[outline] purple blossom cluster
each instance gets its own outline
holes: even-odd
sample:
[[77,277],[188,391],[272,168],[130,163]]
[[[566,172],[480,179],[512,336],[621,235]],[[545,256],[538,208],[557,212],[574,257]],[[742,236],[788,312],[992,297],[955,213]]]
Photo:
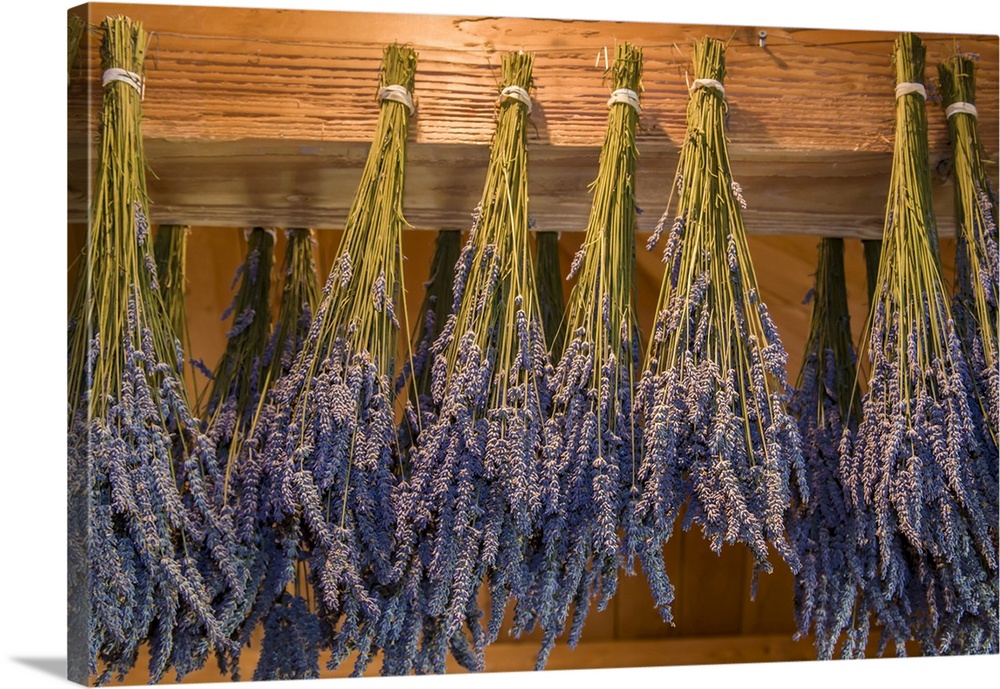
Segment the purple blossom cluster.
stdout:
[[[795,572],[800,566],[798,555],[785,536],[785,518],[793,484],[808,499],[798,426],[786,408],[789,388],[785,380],[786,356],[776,330],[751,281],[742,271],[733,234],[728,235],[724,259],[703,248],[697,261],[684,253],[705,242],[696,235],[700,228],[679,217],[668,236],[665,279],[671,288],[655,319],[647,365],[639,383],[638,404],[643,422],[643,458],[638,472],[629,555],[637,555],[650,580],[655,602],[665,620],[669,620],[673,590],[662,565],[662,549],[683,509],[682,528],[700,525],[713,550],[720,553],[723,544],[744,543],[755,558],[755,571],[771,572],[767,546],[772,545]],[[678,288],[682,264],[700,266],[688,289]]]
[[[198,430],[200,423],[189,414],[175,369],[159,359],[150,329],[141,325],[134,298],[127,309],[127,327],[122,345],[123,371],[119,393],[107,399],[106,414],[89,418],[86,404],[80,405],[70,424],[70,466],[81,467],[87,484],[75,486],[80,495],[86,495],[89,580],[91,673],[98,673],[99,684],[124,675],[136,664],[140,647],[148,645],[150,679],[158,682],[171,667],[180,677],[202,666],[214,650],[222,667],[230,667],[239,649],[232,638],[246,604],[247,570],[235,537],[232,515],[221,503],[221,474],[211,440]],[[89,365],[100,360],[100,333],[94,333]]]
[[[483,648],[497,638],[508,602],[525,599],[531,580],[527,557],[540,504],[538,465],[547,399],[545,372],[549,364],[538,317],[529,320],[519,304],[516,318],[522,328],[497,333],[484,352],[470,330],[457,343],[457,361],[444,384],[432,384],[432,402],[438,411],[433,423],[425,425],[411,456],[411,478],[400,485],[396,498],[401,593],[407,613],[402,636],[394,648],[385,650],[390,672],[443,672],[449,652],[468,669],[483,670]],[[477,595],[484,581],[488,581],[491,607],[488,628],[482,629]],[[496,360],[503,335],[513,340],[514,351],[506,367]],[[437,376],[445,375],[445,367],[437,367]],[[497,389],[506,391],[498,400]]]
[[1000,231],[997,224],[997,195],[986,179],[984,189],[976,189],[974,208],[961,231],[956,234],[955,271],[955,292],[952,304],[955,323],[964,346],[976,397],[971,406],[973,415],[979,417],[978,427],[983,429],[983,442],[991,444],[995,454],[997,449],[997,434],[1000,427],[1000,349],[997,340],[998,294],[1000,290]]
[[792,508],[788,522],[788,535],[802,563],[794,587],[797,639],[812,634],[819,659],[832,659],[843,631],[850,626],[861,581],[857,566],[857,516],[848,501],[843,486],[840,446],[844,437],[854,437],[861,412],[855,396],[856,358],[852,342],[843,263],[843,240],[826,238],[820,241],[816,287],[811,290],[813,309],[804,360],[797,384],[790,401],[790,410],[797,419],[805,468],[804,478],[810,498],[806,500],[793,489]]
[[[869,389],[863,400],[863,417],[855,438],[845,437],[844,487],[853,510],[859,516],[857,570],[863,577],[864,595],[855,616],[855,628],[845,644],[844,655],[862,654],[870,619],[883,628],[880,652],[892,641],[898,654],[905,654],[905,641],[916,638],[924,654],[997,653],[997,527],[998,499],[995,469],[996,455],[983,445],[970,407],[972,380],[953,322],[936,322],[929,313],[948,313],[942,293],[928,297],[936,302],[914,312],[923,316],[907,329],[900,320],[904,307],[884,288],[875,306],[871,339],[871,372]],[[946,345],[928,361],[921,353],[934,352],[934,339]]]
[[552,378],[552,410],[546,422],[539,475],[541,498],[536,540],[529,562],[534,582],[521,606],[529,609],[544,633],[535,669],[543,669],[556,640],[568,629],[567,645],[576,647],[587,615],[596,597],[598,610],[603,610],[614,596],[623,559],[619,533],[628,527],[627,500],[638,456],[638,436],[633,415],[631,379],[638,366],[638,333],[634,325],[623,321],[618,339],[622,344],[615,353],[599,346],[582,327],[572,334]]

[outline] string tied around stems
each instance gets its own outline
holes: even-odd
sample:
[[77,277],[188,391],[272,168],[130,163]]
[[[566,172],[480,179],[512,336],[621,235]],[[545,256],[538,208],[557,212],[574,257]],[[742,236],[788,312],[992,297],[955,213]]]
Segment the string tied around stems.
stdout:
[[958,101],[949,105],[945,110],[946,118],[949,119],[954,115],[959,113],[971,115],[974,119],[978,119],[978,112],[974,104],[967,102]]
[[105,70],[102,76],[102,88],[116,81],[121,81],[133,87],[139,93],[141,100],[144,96],[144,89],[145,83],[142,76],[134,72],[121,68],[113,67]]
[[895,86],[895,96],[897,99],[904,95],[914,93],[918,93],[926,101],[927,97],[927,93],[923,84],[916,82],[901,82]]
[[514,99],[525,105],[527,109],[527,114],[531,115],[532,109],[532,103],[529,93],[523,88],[516,85],[510,85],[501,90],[499,102],[503,102],[508,99]]
[[698,78],[693,81],[690,90],[692,93],[700,88],[709,88],[717,90],[722,96],[725,96],[725,90],[723,85],[720,81],[710,78]]
[[411,116],[415,113],[415,106],[412,96],[407,88],[401,85],[396,84],[394,85],[388,85],[382,88],[379,93],[379,100],[384,101],[388,100],[400,103],[406,106]]
[[636,113],[641,114],[641,109],[638,94],[633,90],[626,88],[619,88],[612,92],[607,104],[609,108],[616,103],[624,103],[635,109]]

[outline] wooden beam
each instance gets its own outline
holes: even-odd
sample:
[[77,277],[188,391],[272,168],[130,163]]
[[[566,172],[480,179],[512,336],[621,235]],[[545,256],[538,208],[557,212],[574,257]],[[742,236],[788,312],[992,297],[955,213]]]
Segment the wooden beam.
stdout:
[[[541,229],[568,231],[584,229],[590,204],[587,186],[594,176],[606,122],[608,86],[604,78],[603,47],[627,40],[644,47],[643,108],[640,139],[639,205],[647,211],[639,228],[649,232],[663,211],[685,128],[686,84],[692,43],[706,34],[727,39],[727,91],[733,168],[751,206],[745,217],[749,232],[874,237],[881,232],[893,134],[892,32],[767,28],[767,48],[757,45],[757,27],[695,26],[630,22],[578,21],[91,3],[84,8],[94,27],[107,15],[124,14],[142,22],[151,35],[143,111],[154,221],[214,226],[252,225],[340,227],[350,204],[378,114],[374,99],[383,45],[397,40],[413,44],[419,54],[415,93],[419,108],[412,127],[406,203],[407,220],[421,230],[465,226],[481,192],[493,122],[497,70],[503,51],[522,48],[536,53],[531,140],[531,212]],[[99,38],[92,30],[69,91],[70,221],[86,218],[86,182],[95,136],[100,91]],[[988,154],[995,160],[998,152],[998,37],[923,34],[928,50],[927,82],[936,80],[936,65],[956,48],[978,54],[977,95],[981,131]],[[938,103],[928,103],[929,140],[935,176],[935,206],[942,236],[954,233],[946,121]]]

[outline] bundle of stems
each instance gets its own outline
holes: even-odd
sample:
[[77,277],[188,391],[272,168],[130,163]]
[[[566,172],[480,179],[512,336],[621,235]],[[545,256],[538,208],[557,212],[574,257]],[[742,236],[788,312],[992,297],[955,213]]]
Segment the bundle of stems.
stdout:
[[259,498],[249,501],[240,522],[263,524],[269,537],[261,546],[268,569],[258,595],[277,598],[294,577],[296,562],[306,558],[325,645],[332,650],[329,667],[335,667],[356,651],[355,674],[362,674],[375,653],[390,639],[397,600],[385,592],[393,577],[393,538],[395,520],[391,500],[398,455],[394,402],[399,323],[396,313],[403,302],[402,207],[410,108],[402,100],[412,93],[417,54],[407,46],[389,45],[384,50],[379,90],[381,105],[373,141],[349,213],[338,253],[302,347],[290,371],[277,383],[248,440],[244,470],[250,484],[259,486]]
[[541,471],[542,501],[540,531],[532,568],[536,575],[531,599],[524,601],[545,631],[536,666],[541,669],[573,610],[568,644],[576,647],[593,597],[598,597],[598,609],[604,609],[616,590],[621,559],[619,533],[626,525],[626,498],[637,471],[639,451],[633,400],[639,364],[640,337],[636,308],[635,236],[636,222],[635,184],[637,160],[636,131],[639,119],[638,96],[641,91],[642,50],[630,43],[618,44],[609,76],[613,93],[626,93],[633,101],[612,99],[596,178],[590,186],[592,203],[584,239],[570,270],[579,275],[571,293],[562,328],[567,343],[552,380],[552,410],[546,425],[546,443]]
[[795,579],[795,612],[799,638],[812,633],[819,659],[831,659],[842,633],[849,625],[860,581],[854,568],[856,543],[854,519],[842,487],[840,445],[844,433],[856,433],[861,407],[853,392],[856,376],[856,356],[852,340],[844,266],[844,243],[840,238],[822,238],[818,248],[818,266],[813,293],[813,308],[803,362],[789,405],[798,422],[806,473],[805,478],[811,500],[805,501],[793,491],[793,507],[788,526],[789,536],[803,564]]
[[[241,541],[254,555],[252,586],[256,597],[247,612],[240,638],[241,645],[247,645],[258,625],[262,623],[264,633],[257,665],[252,676],[255,681],[314,678],[319,676],[319,653],[323,643],[323,634],[309,582],[307,563],[303,560],[294,561],[293,584],[278,591],[269,577],[276,562],[282,581],[287,577],[287,559],[283,554],[272,560],[275,532],[270,523],[257,523],[260,494],[259,464],[252,457],[260,446],[260,435],[243,437],[231,476],[231,492],[236,495]],[[296,228],[287,230],[283,262],[280,271],[283,280],[281,297],[275,322],[262,357],[260,396],[255,416],[271,414],[270,396],[275,384],[292,369],[305,342],[320,299],[320,290],[314,256],[315,239],[312,230]]]
[[187,333],[186,306],[186,279],[185,270],[188,227],[179,225],[159,225],[156,229],[153,248],[161,299],[175,338],[186,344],[188,340]]
[[155,233],[153,251],[156,264],[160,297],[175,338],[180,341],[183,350],[191,361],[191,366],[184,371],[190,375],[190,384],[189,391],[193,392],[192,410],[200,410],[201,392],[196,373],[203,365],[200,361],[192,359],[190,334],[187,321],[186,300],[186,275],[187,243],[190,230],[186,225],[159,225]]
[[555,362],[562,356],[565,334],[560,328],[565,314],[565,301],[563,293],[562,270],[559,257],[559,232],[535,231],[535,278],[538,290],[538,297],[545,337],[551,357]]
[[[387,672],[444,672],[449,649],[465,668],[483,669],[483,647],[496,638],[510,597],[520,598],[530,582],[526,552],[540,503],[537,467],[548,400],[547,385],[548,360],[540,317],[530,249],[527,180],[527,119],[533,55],[519,52],[505,54],[502,61],[502,87],[483,195],[475,213],[472,230],[456,265],[453,310],[432,350],[432,398],[439,411],[437,422],[423,429],[413,454],[411,476],[398,493],[398,539],[402,579],[399,596],[406,607],[399,642],[385,654]],[[488,576],[491,610],[488,630],[481,629],[477,598],[482,582]]]
[[231,523],[219,507],[221,474],[211,442],[200,432],[200,422],[191,415],[179,371],[183,356],[161,302],[148,222],[140,95],[147,36],[140,23],[116,15],[102,22],[101,62],[107,76],[101,110],[98,159],[84,265],[72,313],[69,344],[68,421],[70,584],[70,674],[82,682],[95,673],[99,683],[127,673],[136,663],[140,646],[149,645],[149,680],[157,682],[172,665],[179,677],[202,665],[213,648],[224,663],[234,649],[229,637],[231,611],[244,593],[244,575],[236,554]]
[[282,292],[273,331],[265,355],[265,360],[269,366],[269,381],[274,382],[290,371],[306,340],[313,317],[320,301],[320,287],[315,259],[316,238],[313,229],[293,228],[285,231],[286,240],[283,261],[279,273],[282,279]]
[[231,303],[221,316],[224,322],[232,317],[224,351],[214,370],[205,410],[206,432],[216,445],[220,458],[225,457],[227,487],[235,465],[242,439],[251,425],[263,392],[267,368],[264,358],[271,334],[271,281],[275,238],[272,230],[256,227],[246,234],[246,255],[236,272],[230,289],[238,287]]
[[1000,390],[1000,368],[998,364],[998,293],[1000,287],[1000,232],[998,228],[998,197],[987,172],[987,158],[980,138],[977,117],[973,112],[954,105],[964,103],[974,107],[976,63],[968,56],[957,55],[938,65],[942,103],[947,114],[953,157],[954,200],[957,225],[955,266],[956,282],[953,300],[954,317],[965,346],[977,397],[971,404],[973,413],[983,418],[978,425],[984,430],[985,441],[992,444],[993,455],[997,455],[998,410]]
[[79,50],[82,37],[86,29],[86,23],[82,18],[74,14],[68,16],[67,36],[68,42],[68,79],[72,77],[72,72]]
[[[725,132],[726,103],[722,83],[725,77],[724,44],[708,37],[694,46],[694,88],[687,109],[688,125],[676,176],[676,207],[664,251],[665,272],[639,390],[639,402],[644,423],[643,456],[638,476],[631,553],[639,556],[663,619],[669,620],[673,591],[663,565],[661,547],[669,538],[680,509],[685,506],[683,529],[698,523],[716,553],[726,543],[743,542],[754,555],[754,580],[759,570],[769,572],[768,543],[772,543],[794,572],[800,564],[784,533],[790,481],[797,479],[803,500],[807,498],[797,424],[785,408],[789,387],[786,381],[786,354],[757,286],[741,215],[745,202],[731,172]],[[653,247],[668,221],[669,206],[648,244]]]
[[897,37],[894,56],[897,84],[894,156],[886,211],[881,258],[872,312],[859,352],[871,362],[868,388],[862,399],[862,417],[856,436],[845,435],[842,451],[845,462],[842,476],[846,493],[857,516],[857,560],[851,567],[864,577],[843,653],[848,656],[863,654],[873,619],[882,627],[880,654],[891,640],[898,654],[905,654],[905,641],[916,639],[926,654],[965,652],[978,648],[996,648],[997,488],[990,465],[997,460],[981,444],[969,402],[974,399],[970,373],[952,317],[941,272],[932,207],[924,98],[910,84],[923,82],[925,49],[918,36],[907,33]]
[[455,267],[462,248],[462,231],[443,229],[437,233],[428,279],[424,284],[425,291],[411,341],[412,360],[404,363],[396,391],[407,389],[407,399],[403,421],[400,430],[400,446],[403,462],[403,477],[408,477],[409,453],[415,444],[421,429],[432,424],[437,417],[438,410],[431,395],[432,348],[452,310],[453,302]]

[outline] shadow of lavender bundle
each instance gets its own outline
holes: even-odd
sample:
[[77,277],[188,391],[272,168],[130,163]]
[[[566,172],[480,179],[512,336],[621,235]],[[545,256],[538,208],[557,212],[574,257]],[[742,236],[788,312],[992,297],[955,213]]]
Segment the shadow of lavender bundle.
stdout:
[[[676,208],[663,253],[665,272],[639,390],[639,403],[643,420],[643,456],[637,480],[629,554],[639,556],[663,619],[669,621],[673,590],[663,566],[661,546],[670,538],[676,518],[684,506],[683,529],[698,524],[716,552],[725,544],[744,543],[754,556],[754,573],[772,570],[767,551],[770,542],[795,572],[800,564],[784,533],[790,481],[796,479],[805,498],[800,440],[794,419],[787,413],[786,355],[757,286],[740,213],[746,202],[730,171],[725,130],[724,45],[708,37],[694,46],[694,84],[687,111],[688,125],[676,177]],[[648,244],[652,249],[669,222],[665,213]]]
[[842,487],[840,447],[844,434],[856,434],[860,413],[860,402],[853,394],[857,374],[855,350],[852,342],[845,276],[843,239],[823,238],[819,244],[812,313],[803,363],[789,406],[798,422],[809,500],[803,499],[793,484],[792,509],[788,524],[789,537],[803,565],[795,577],[795,609],[798,639],[812,634],[819,659],[831,659],[843,631],[849,627],[863,573],[857,570],[855,516]]
[[[432,350],[432,397],[440,412],[436,423],[423,429],[413,455],[410,479],[399,491],[397,503],[402,590],[405,612],[399,643],[386,651],[386,672],[444,672],[448,650],[468,669],[483,670],[483,648],[497,636],[508,601],[526,591],[530,579],[526,551],[539,505],[537,466],[542,440],[543,415],[547,412],[547,358],[537,302],[529,243],[527,204],[527,119],[533,55],[511,52],[503,57],[501,94],[484,191],[470,235],[455,267],[454,308]],[[477,594],[487,577],[491,601],[489,628],[481,629]]]
[[997,457],[983,446],[969,403],[975,399],[972,379],[952,316],[941,273],[931,196],[925,104],[916,85],[923,81],[925,49],[917,35],[903,34],[896,40],[896,137],[880,265],[871,321],[861,345],[871,367],[868,389],[863,398],[863,417],[852,447],[846,447],[845,487],[859,516],[858,557],[866,577],[855,618],[857,627],[848,635],[845,654],[863,653],[870,619],[882,626],[881,654],[891,640],[898,654],[905,654],[905,641],[916,638],[925,654],[996,651],[997,491],[992,465]]
[[380,76],[380,111],[373,142],[348,217],[338,253],[304,343],[290,371],[276,385],[252,435],[248,471],[259,476],[260,496],[256,519],[270,530],[263,547],[269,562],[266,588],[275,599],[294,578],[295,563],[306,560],[325,644],[332,652],[328,666],[332,669],[355,653],[354,674],[362,674],[375,653],[396,635],[397,602],[388,589],[394,579],[393,564],[395,519],[390,497],[399,460],[394,407],[397,348],[400,326],[396,309],[403,304],[402,207],[407,134],[412,112],[407,103],[413,87],[417,53],[401,45],[386,46]]
[[619,43],[609,77],[614,96],[608,105],[610,111],[596,179],[591,186],[593,199],[585,237],[573,263],[570,276],[579,271],[562,324],[566,346],[552,377],[552,411],[546,422],[546,443],[539,478],[542,489],[539,534],[533,546],[531,568],[534,580],[529,597],[519,601],[518,608],[545,631],[535,668],[542,669],[557,639],[564,632],[573,609],[567,643],[575,648],[593,598],[598,598],[598,609],[603,609],[615,594],[621,557],[618,531],[626,527],[625,498],[636,474],[639,451],[633,408],[634,384],[637,376],[640,341],[636,310],[635,237],[636,220],[635,187],[637,152],[635,137],[639,118],[638,93],[641,89],[642,53],[638,47]]
[[245,593],[245,578],[235,546],[234,528],[221,503],[222,472],[212,443],[200,430],[201,423],[191,415],[182,381],[183,354],[162,304],[149,232],[141,124],[140,90],[147,35],[140,24],[116,15],[103,21],[101,55],[105,74],[98,162],[85,262],[73,307],[70,331],[68,428],[70,618],[69,676],[85,684],[96,673],[99,684],[125,674],[136,664],[140,646],[149,646],[149,681],[158,682],[172,666],[179,677],[202,666],[213,649],[224,667],[236,652],[228,633],[232,609]]
[[560,233],[551,231],[535,231],[535,277],[538,293],[541,320],[550,357],[555,361],[561,357],[564,347],[565,335],[563,321],[566,311],[563,290],[563,276],[559,254],[559,239]]

